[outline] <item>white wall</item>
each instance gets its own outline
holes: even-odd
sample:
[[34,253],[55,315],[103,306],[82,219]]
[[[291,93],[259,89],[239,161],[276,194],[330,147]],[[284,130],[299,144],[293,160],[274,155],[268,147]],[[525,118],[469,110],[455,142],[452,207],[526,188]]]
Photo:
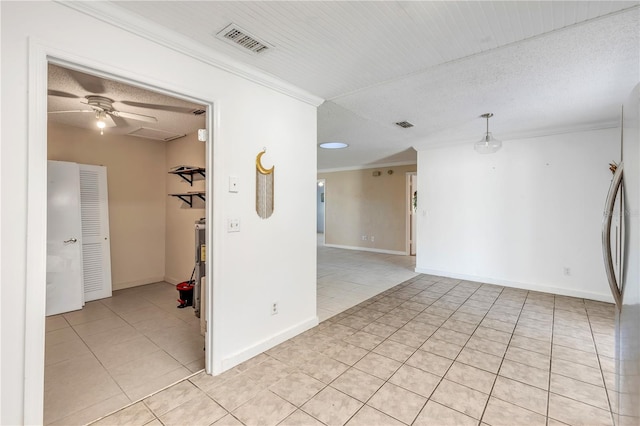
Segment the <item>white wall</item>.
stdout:
[[[608,168],[608,162],[620,160],[620,129],[607,129],[597,131],[557,135],[504,142],[502,150],[492,155],[481,155],[474,152],[472,143],[445,148],[423,150],[418,152],[418,246],[416,270],[420,272],[601,300],[611,301],[601,254],[600,233],[604,201],[612,175]],[[564,274],[564,267],[570,268],[570,276]]]
[[[41,405],[37,389],[24,398],[25,384],[42,381],[41,371],[27,368],[44,347],[44,317],[33,317],[34,307],[43,306],[44,299],[26,300],[27,284],[43,289],[44,251],[39,249],[27,255],[27,238],[32,238],[36,247],[44,247],[44,235],[35,234],[26,224],[46,218],[46,212],[27,209],[28,163],[44,166],[46,159],[46,136],[41,142],[33,135],[44,134],[43,128],[34,128],[34,122],[46,123],[45,115],[29,123],[29,110],[39,104],[31,104],[29,94],[44,99],[45,87],[38,87],[42,94],[35,94],[38,79],[29,81],[30,66],[45,72],[44,53],[50,53],[157,87],[167,87],[206,102],[214,102],[215,115],[212,201],[214,210],[212,256],[214,266],[213,307],[214,323],[209,325],[213,338],[214,371],[220,371],[317,322],[315,294],[315,257],[316,106],[254,83],[73,10],[63,5],[47,2],[1,2],[1,117],[3,125],[1,131],[1,286],[1,406],[1,424],[22,424],[26,405],[31,422],[36,422]],[[269,151],[264,158],[265,165],[275,164],[275,212],[269,220],[259,219],[254,208],[255,156],[265,145]],[[226,221],[230,216],[241,219],[241,233],[226,233]],[[239,177],[240,192],[236,194],[226,192],[228,175]],[[46,184],[42,170],[31,170],[37,177],[30,183],[36,186]],[[269,309],[272,301],[279,301],[279,314],[271,317]],[[45,190],[31,195],[37,204],[43,205]],[[38,336],[25,336],[26,323],[39,331]],[[29,57],[29,50],[35,47],[44,54]],[[39,350],[25,354],[25,343]],[[34,138],[33,150],[28,150],[29,135]],[[109,42],[96,44],[96,35]]]

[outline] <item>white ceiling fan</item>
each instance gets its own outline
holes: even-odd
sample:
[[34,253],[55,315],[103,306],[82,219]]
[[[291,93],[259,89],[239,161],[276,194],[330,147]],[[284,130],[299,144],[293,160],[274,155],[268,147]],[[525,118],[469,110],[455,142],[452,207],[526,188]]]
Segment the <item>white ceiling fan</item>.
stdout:
[[101,129],[101,134],[103,129],[106,127],[112,127],[117,125],[112,117],[125,118],[141,121],[155,123],[158,121],[156,117],[123,111],[116,110],[113,106],[114,100],[106,97],[94,95],[90,95],[86,97],[87,102],[79,102],[85,105],[87,105],[92,109],[78,110],[50,111],[49,114],[83,113],[94,113],[97,120],[97,127]]

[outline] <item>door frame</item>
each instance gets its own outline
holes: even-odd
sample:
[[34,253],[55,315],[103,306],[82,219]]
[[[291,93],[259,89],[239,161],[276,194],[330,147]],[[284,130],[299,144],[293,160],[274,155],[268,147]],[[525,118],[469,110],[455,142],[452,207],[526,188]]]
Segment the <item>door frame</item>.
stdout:
[[316,190],[317,192],[317,188],[321,185],[318,184],[322,182],[322,188],[324,188],[324,199],[322,203],[323,217],[323,239],[322,244],[324,245],[326,242],[326,202],[327,204],[326,197],[326,179],[324,178],[318,178],[316,184]]
[[28,103],[27,208],[27,225],[26,248],[30,262],[26,274],[25,339],[24,372],[24,405],[23,418],[25,424],[43,424],[46,283],[47,187],[47,102],[48,63],[54,64],[150,90],[207,106],[206,125],[207,129],[206,156],[206,167],[214,173],[206,173],[206,196],[205,214],[208,224],[206,234],[209,256],[206,266],[207,306],[205,317],[208,327],[205,339],[205,368],[208,374],[217,373],[215,366],[220,364],[216,334],[213,329],[214,319],[214,303],[216,275],[215,261],[219,251],[220,239],[215,237],[214,228],[218,228],[219,219],[214,213],[215,199],[220,197],[219,191],[215,191],[214,181],[220,181],[218,176],[214,180],[215,170],[222,170],[222,158],[213,155],[214,151],[218,152],[221,145],[218,126],[220,114],[217,100],[200,98],[197,93],[189,93],[171,82],[159,81],[116,66],[102,62],[96,57],[92,58],[82,57],[45,44],[39,40],[29,39]]
[[405,218],[405,249],[406,255],[412,255],[411,251],[412,241],[414,247],[416,242],[412,240],[412,217],[417,212],[413,211],[412,206],[413,197],[411,181],[412,176],[417,176],[417,172],[405,172],[406,179],[406,198],[405,207],[406,211]]

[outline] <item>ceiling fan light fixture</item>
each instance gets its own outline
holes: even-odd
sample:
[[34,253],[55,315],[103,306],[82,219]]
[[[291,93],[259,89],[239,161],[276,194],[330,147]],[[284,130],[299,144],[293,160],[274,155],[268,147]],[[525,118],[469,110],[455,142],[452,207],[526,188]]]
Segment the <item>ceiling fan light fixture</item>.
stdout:
[[105,116],[106,115],[104,111],[97,111],[96,114],[97,121],[96,123],[97,127],[100,129],[100,134],[103,135],[104,129],[106,127]]
[[481,115],[482,118],[486,118],[487,122],[486,128],[486,132],[482,139],[475,143],[474,146],[475,151],[481,154],[491,154],[497,152],[502,146],[502,141],[495,138],[489,130],[488,124],[489,118],[493,116],[493,113],[486,113]]

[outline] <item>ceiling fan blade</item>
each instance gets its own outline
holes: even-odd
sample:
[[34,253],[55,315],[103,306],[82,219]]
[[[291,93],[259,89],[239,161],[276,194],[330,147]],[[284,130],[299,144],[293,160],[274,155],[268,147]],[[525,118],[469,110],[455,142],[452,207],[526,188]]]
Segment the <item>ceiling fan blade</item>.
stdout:
[[61,91],[55,90],[50,90],[52,89],[48,90],[48,95],[51,96],[61,97],[68,98],[78,98],[80,97],[73,94]]
[[95,111],[93,110],[65,110],[61,111],[50,111],[47,113],[51,114],[70,113],[95,113]]
[[115,111],[108,112],[108,113],[117,117],[127,118],[136,120],[140,121],[156,123],[157,122],[157,118],[140,114],[133,113],[113,110]]
[[114,123],[116,127],[124,127],[128,126],[128,123],[122,118],[114,115],[108,114],[107,115]]
[[117,127],[117,125],[113,119],[109,114],[106,114],[106,117],[104,118],[105,126],[106,128]]
[[70,76],[86,91],[95,94],[99,94],[104,93],[105,89],[101,78],[87,74],[77,71],[69,69],[67,71]]
[[184,113],[191,113],[193,110],[193,108],[184,107],[167,105],[153,104],[131,101],[120,101],[120,103],[130,106],[143,108],[160,110],[173,112]]

